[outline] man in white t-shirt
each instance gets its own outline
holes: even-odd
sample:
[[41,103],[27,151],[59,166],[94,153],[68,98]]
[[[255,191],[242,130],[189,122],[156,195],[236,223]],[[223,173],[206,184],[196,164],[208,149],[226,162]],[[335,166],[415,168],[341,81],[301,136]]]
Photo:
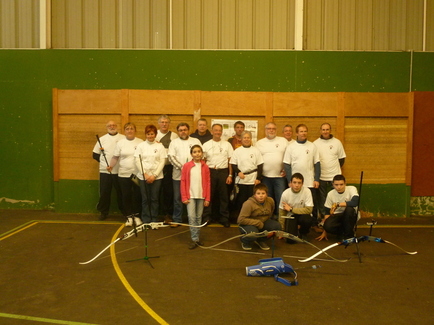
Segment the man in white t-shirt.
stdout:
[[318,139],[314,141],[319,153],[321,168],[319,191],[319,210],[322,217],[325,215],[324,205],[327,194],[332,187],[332,180],[334,176],[342,173],[341,168],[344,164],[346,155],[342,143],[331,134],[331,125],[328,123],[323,123],[320,129],[321,135]]
[[[178,223],[182,222],[182,216],[183,206],[180,193],[180,183],[182,166],[187,162],[191,160],[190,150],[193,145],[197,144],[201,146],[201,142],[197,139],[189,136],[189,124],[182,122],[177,125],[178,138],[171,141],[168,151],[168,158],[173,167],[172,180],[173,178],[173,191],[174,197],[173,202],[174,206],[173,217],[173,221]],[[172,225],[172,227],[176,227],[178,225]]]
[[357,212],[359,201],[359,195],[356,187],[352,186],[347,186],[345,178],[343,175],[335,175],[332,182],[334,189],[328,193],[325,204],[325,215],[323,223],[324,232],[316,239],[318,240],[327,239],[327,232],[337,236],[339,240],[351,238],[354,236],[354,231],[357,220]]
[[99,220],[105,220],[109,213],[111,198],[111,192],[113,187],[116,191],[118,207],[121,212],[123,209],[122,196],[118,179],[118,165],[110,173],[107,168],[115,150],[117,142],[125,138],[125,136],[117,132],[117,124],[113,121],[109,121],[106,125],[107,131],[108,133],[99,138],[99,142],[96,143],[93,150],[93,159],[99,162],[100,183],[99,184],[100,188],[99,195],[99,201],[97,205],[97,209],[100,213]]
[[[161,189],[160,206],[164,216],[164,221],[169,224],[172,220],[173,210],[173,184],[172,180],[173,166],[167,158],[166,163],[163,169],[163,177]],[[165,148],[166,148],[166,154],[170,144],[173,139],[179,138],[177,134],[169,129],[171,120],[168,115],[161,115],[158,119],[158,126],[159,128],[157,132],[156,141],[162,143]]]
[[[303,174],[295,173],[291,177],[288,189],[285,190],[282,195],[279,207],[279,221],[285,231],[306,240],[306,237],[309,232],[312,222],[311,214],[313,209],[313,201],[311,192],[307,187],[303,186],[304,180]],[[287,239],[287,243],[295,243],[293,240]]]
[[225,227],[230,227],[228,206],[229,202],[228,185],[232,183],[233,179],[232,165],[228,164],[233,152],[233,148],[229,142],[221,139],[223,128],[222,124],[214,124],[211,129],[211,131],[213,138],[203,144],[203,151],[206,162],[210,170],[211,178],[211,206],[204,208],[204,217],[208,222],[217,221]]
[[303,174],[305,186],[311,190],[314,203],[313,216],[313,224],[316,224],[317,217],[318,197],[319,199],[318,191],[321,169],[318,151],[315,145],[311,142],[307,140],[308,129],[306,125],[300,123],[296,128],[296,132],[297,138],[295,142],[287,146],[283,160],[286,176],[289,184],[291,176],[295,173]]
[[262,178],[261,182],[267,186],[268,190],[268,196],[274,199],[276,208],[273,215],[278,215],[278,209],[281,197],[287,185],[283,167],[283,158],[288,142],[285,138],[277,136],[277,127],[275,123],[271,122],[266,124],[265,129],[266,137],[258,141],[255,145],[257,149],[261,152],[264,161]]

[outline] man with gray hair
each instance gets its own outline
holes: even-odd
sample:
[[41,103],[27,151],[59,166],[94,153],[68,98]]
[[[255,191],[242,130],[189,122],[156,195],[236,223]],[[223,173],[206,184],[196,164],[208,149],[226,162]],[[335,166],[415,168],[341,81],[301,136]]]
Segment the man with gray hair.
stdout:
[[[182,122],[177,125],[178,137],[170,143],[168,151],[168,158],[173,167],[172,180],[173,178],[173,195],[174,193],[173,205],[174,209],[173,214],[173,222],[182,223],[182,218],[183,204],[181,200],[180,186],[181,180],[181,171],[184,164],[191,160],[190,148],[194,145],[202,146],[198,139],[189,136],[189,124]],[[177,225],[172,225],[172,227],[177,227]]]
[[111,198],[111,193],[113,187],[116,191],[118,207],[121,212],[123,208],[121,191],[118,179],[118,165],[110,172],[107,169],[110,161],[113,156],[117,142],[125,138],[125,136],[118,133],[117,125],[114,121],[110,121],[106,124],[107,134],[99,138],[93,149],[93,159],[99,162],[100,183],[99,196],[99,201],[97,205],[97,209],[100,213],[99,220],[105,220],[109,213]]
[[266,185],[268,189],[268,196],[273,198],[275,202],[275,208],[274,215],[278,216],[278,210],[282,194],[286,188],[286,182],[283,164],[283,158],[288,142],[284,137],[277,136],[277,128],[275,123],[270,122],[265,125],[265,131],[266,137],[258,141],[255,146],[261,153],[264,161],[262,183]]
[[229,161],[233,153],[233,148],[229,142],[221,139],[223,128],[222,124],[215,124],[211,127],[213,138],[203,144],[203,150],[206,162],[210,170],[211,180],[211,206],[204,209],[204,216],[207,217],[209,222],[214,221],[213,218],[225,227],[230,227],[228,206],[229,202],[228,185],[232,183],[233,177],[232,166]]
[[[162,208],[164,216],[164,221],[169,224],[172,220],[173,210],[173,185],[172,180],[173,166],[167,159],[163,171],[163,179],[162,181],[160,201],[161,201],[160,207]],[[176,133],[169,130],[171,120],[169,116],[164,114],[158,118],[158,124],[159,128],[156,137],[156,141],[162,143],[165,148],[167,153],[170,143],[173,140],[179,137]]]
[[283,132],[283,137],[288,141],[288,145],[296,141],[292,138],[293,132],[292,125],[288,124],[287,124],[283,127],[282,134]]

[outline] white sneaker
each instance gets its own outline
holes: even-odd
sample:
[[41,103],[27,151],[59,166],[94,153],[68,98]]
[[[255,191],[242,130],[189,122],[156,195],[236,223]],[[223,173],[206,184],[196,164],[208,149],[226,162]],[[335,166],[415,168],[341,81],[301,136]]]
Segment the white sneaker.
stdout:
[[139,226],[143,223],[141,219],[137,217],[134,217],[134,219],[136,226]]
[[130,227],[133,225],[133,219],[132,218],[128,218],[125,224],[125,226]]

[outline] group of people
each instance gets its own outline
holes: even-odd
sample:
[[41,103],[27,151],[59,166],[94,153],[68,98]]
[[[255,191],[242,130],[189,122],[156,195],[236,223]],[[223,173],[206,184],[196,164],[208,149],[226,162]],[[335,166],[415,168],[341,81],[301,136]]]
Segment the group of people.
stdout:
[[[222,124],[213,124],[209,131],[206,119],[198,119],[196,131],[190,134],[190,126],[183,122],[178,124],[175,132],[170,131],[170,117],[162,114],[158,120],[158,128],[152,124],[145,127],[145,141],[136,137],[136,126],[128,122],[124,127],[125,136],[118,133],[116,122],[107,122],[107,134],[98,139],[93,151],[93,156],[100,164],[100,198],[97,208],[100,212],[100,220],[104,220],[109,212],[111,191],[112,187],[117,191],[119,209],[127,219],[126,226],[157,221],[161,208],[165,222],[176,228],[182,221],[183,205],[186,205],[191,234],[190,250],[200,245],[200,226],[202,222],[217,222],[226,227],[230,227],[230,216],[236,214],[241,233],[260,232],[264,230],[282,230],[305,239],[312,226],[320,233],[317,240],[327,239],[327,232],[343,238],[352,237],[357,218],[358,196],[356,187],[347,186],[341,171],[346,156],[342,143],[331,134],[331,124],[325,123],[320,127],[321,136],[314,142],[307,141],[308,127],[302,123],[295,128],[296,139],[292,138],[292,125],[285,125],[281,136],[277,136],[277,125],[272,122],[265,124],[265,138],[259,140],[253,145],[251,132],[246,131],[243,121],[237,121],[234,125],[235,134],[227,141],[222,139],[223,129]],[[263,250],[269,249],[264,239],[247,236],[241,239],[243,250],[251,250],[254,242]],[[229,201],[229,194],[235,186],[238,193],[234,202]],[[136,178],[139,186],[132,182]]]

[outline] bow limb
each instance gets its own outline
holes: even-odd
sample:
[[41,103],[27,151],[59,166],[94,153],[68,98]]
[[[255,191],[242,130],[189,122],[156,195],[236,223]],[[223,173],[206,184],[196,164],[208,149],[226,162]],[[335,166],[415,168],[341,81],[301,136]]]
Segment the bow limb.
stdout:
[[319,255],[325,252],[330,249],[339,245],[341,245],[341,243],[339,242],[332,244],[323,249],[322,249],[316,253],[311,256],[307,258],[302,260],[297,260],[300,262],[307,262],[313,259]]
[[384,243],[389,244],[399,249],[405,253],[410,255],[414,255],[417,254],[417,251],[411,252],[405,250],[399,246],[391,242],[378,237],[368,236],[361,236],[360,238],[359,236],[359,241],[372,241],[380,243]]
[[81,262],[78,264],[87,264],[92,262],[113,245],[119,241],[127,239],[135,235],[137,236],[137,233],[144,231],[146,227],[150,227],[152,229],[157,229],[161,227],[167,227],[170,225],[164,225],[163,222],[152,222],[150,223],[146,223],[136,227],[128,232],[125,233],[120,237],[111,243],[93,258],[90,260],[86,262]]
[[117,242],[121,240],[121,238],[117,238],[116,240],[111,243],[99,253],[93,258],[90,260],[86,262],[81,262],[78,264],[82,264],[82,265],[91,263],[93,261],[97,258],[108,249]]
[[196,228],[200,228],[205,226],[208,222],[207,220],[206,222],[201,225],[197,226],[195,226],[183,223],[174,222],[170,222],[170,224],[178,225],[183,226],[191,227]]

